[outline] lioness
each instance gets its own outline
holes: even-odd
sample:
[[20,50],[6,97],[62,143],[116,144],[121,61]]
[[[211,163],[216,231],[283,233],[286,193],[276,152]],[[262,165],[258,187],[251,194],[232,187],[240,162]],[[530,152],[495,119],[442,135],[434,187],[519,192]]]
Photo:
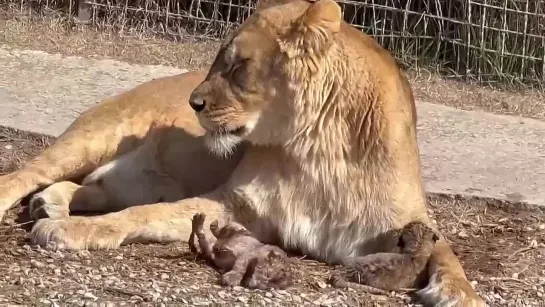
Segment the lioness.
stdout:
[[[333,0],[320,0],[313,3],[304,0],[262,1],[255,13],[225,40],[208,74],[192,73],[155,80],[102,102],[80,116],[54,144],[20,170],[0,178],[1,212],[40,187],[51,185],[31,200],[33,216],[48,215],[35,224],[30,235],[34,243],[72,249],[113,248],[132,242],[187,240],[191,231],[191,216],[203,211],[212,219],[228,222],[231,218],[246,227],[262,242],[294,249],[327,263],[337,263],[340,259],[378,252],[382,243],[376,238],[387,230],[399,228],[411,221],[430,223],[425,204],[416,134],[416,112],[411,88],[390,54],[373,39],[342,21],[340,8]],[[442,237],[437,243],[430,260],[428,285],[419,292],[424,301],[432,304],[477,306],[484,304],[469,283],[459,262]],[[69,212],[82,209],[89,211],[119,211],[92,217],[67,216]],[[82,186],[65,181],[85,177]]]

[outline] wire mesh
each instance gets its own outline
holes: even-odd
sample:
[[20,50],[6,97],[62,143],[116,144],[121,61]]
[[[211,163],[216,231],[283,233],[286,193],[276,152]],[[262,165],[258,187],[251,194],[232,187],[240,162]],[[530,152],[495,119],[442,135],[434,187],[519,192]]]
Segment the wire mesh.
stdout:
[[[382,45],[391,51],[402,64],[411,67],[430,67],[448,77],[472,79],[487,82],[504,82],[543,86],[545,82],[545,1],[535,0],[339,0],[345,21],[374,37]],[[31,0],[30,4],[36,12],[48,8],[61,9],[69,15],[78,16],[78,7],[86,6],[91,11],[89,23],[99,27],[125,31],[184,37],[189,36],[213,39],[220,39],[246,19],[255,10],[256,0]]]

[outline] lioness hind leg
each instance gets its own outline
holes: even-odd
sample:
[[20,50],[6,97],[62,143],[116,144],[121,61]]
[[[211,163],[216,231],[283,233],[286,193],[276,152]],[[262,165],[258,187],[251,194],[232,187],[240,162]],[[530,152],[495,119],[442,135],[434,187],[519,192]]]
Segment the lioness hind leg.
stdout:
[[107,135],[106,131],[93,131],[97,134],[92,136],[90,132],[83,132],[78,125],[74,125],[58,138],[54,144],[47,148],[37,156],[25,164],[23,168],[7,175],[0,176],[0,221],[6,211],[18,203],[22,198],[39,189],[60,181],[80,178],[92,172],[97,166],[100,161],[108,161],[116,154],[120,154],[131,149],[127,146],[121,150],[116,150],[121,138],[115,137],[110,140],[105,141],[103,135]]
[[90,185],[82,186],[68,181],[64,181],[52,185],[40,192],[36,194],[30,199],[29,206],[29,212],[31,217],[36,220],[42,218],[60,218],[69,216],[70,212],[78,211],[93,212],[104,212],[108,210],[109,201],[106,194],[102,188],[98,185]]

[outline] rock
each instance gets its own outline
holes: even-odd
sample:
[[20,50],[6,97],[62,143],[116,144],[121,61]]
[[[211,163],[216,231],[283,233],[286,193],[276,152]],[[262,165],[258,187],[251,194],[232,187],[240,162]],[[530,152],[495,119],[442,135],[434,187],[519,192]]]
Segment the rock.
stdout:
[[97,300],[99,298],[97,297],[91,293],[89,292],[85,292],[83,295],[84,298],[93,300]]
[[322,289],[323,289],[327,288],[327,284],[323,281],[320,280],[316,282],[318,287]]
[[45,266],[45,264],[34,259],[31,259],[30,261],[31,267],[38,268],[38,269],[46,267]]
[[91,255],[89,251],[85,250],[81,250],[76,253],[77,257],[82,258],[80,259],[85,259],[90,257]]
[[469,238],[469,235],[463,230],[458,233],[458,237],[462,239],[466,239]]

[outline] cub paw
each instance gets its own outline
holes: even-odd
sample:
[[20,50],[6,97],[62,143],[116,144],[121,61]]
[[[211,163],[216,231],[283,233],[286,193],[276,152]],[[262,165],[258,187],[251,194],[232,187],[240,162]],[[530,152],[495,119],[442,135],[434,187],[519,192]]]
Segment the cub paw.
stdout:
[[214,220],[210,225],[210,231],[214,234],[216,234],[219,228],[219,224],[218,220]]
[[250,289],[267,290],[274,287],[270,286],[267,282],[264,282],[253,278],[249,280],[248,280],[246,284],[246,287]]
[[224,286],[239,286],[241,282],[243,276],[242,276],[236,272],[232,271],[231,271],[222,275],[221,281],[221,285]]
[[333,275],[329,278],[329,282],[333,287],[337,287],[340,288],[344,287],[344,279],[338,275]]
[[198,213],[194,215],[192,219],[192,227],[194,231],[201,230],[203,227],[206,216],[204,213]]

